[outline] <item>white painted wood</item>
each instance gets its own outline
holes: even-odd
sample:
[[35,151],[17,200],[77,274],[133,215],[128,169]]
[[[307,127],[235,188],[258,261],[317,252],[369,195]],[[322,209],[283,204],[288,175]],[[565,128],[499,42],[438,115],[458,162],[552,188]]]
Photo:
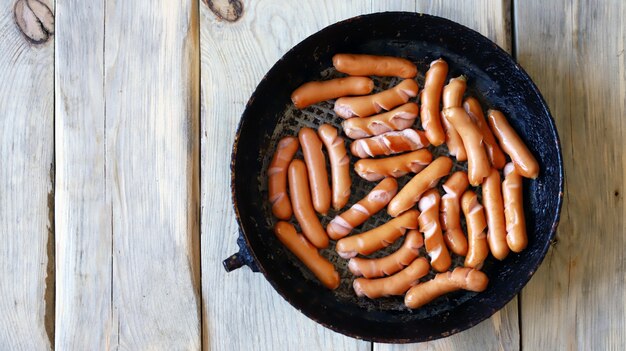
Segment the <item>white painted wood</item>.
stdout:
[[372,12],[400,11],[409,12],[415,12],[417,5],[417,0],[404,0],[384,1],[380,1],[372,0]]
[[201,4],[202,114],[202,203],[203,344],[207,350],[370,350],[370,343],[355,340],[333,332],[313,322],[293,308],[276,293],[261,274],[255,274],[245,267],[227,275],[220,261],[236,251],[237,227],[230,200],[230,153],[237,123],[250,94],[266,71],[290,48],[309,35],[337,21],[370,11],[369,3],[307,0],[295,2],[272,0],[244,2],[243,16],[237,21],[232,23],[217,19],[205,4]]
[[510,18],[511,4],[511,0],[481,0],[475,1],[453,0],[446,1],[440,0],[435,1],[421,0],[417,0],[416,11],[440,16],[462,24],[478,32],[492,40],[506,51],[510,53],[512,40],[511,33],[511,23]]
[[[220,261],[236,250],[236,227],[229,197],[229,156],[236,123],[252,90],[265,72],[291,46],[328,24],[362,13],[391,10],[417,11],[441,15],[480,31],[507,49],[511,48],[508,1],[449,2],[437,1],[360,2],[306,1],[292,4],[276,0],[244,1],[244,15],[235,23],[220,20],[201,2],[202,44],[202,174],[199,180],[198,52],[199,38],[197,3],[125,2],[112,0],[81,3],[71,0],[57,0],[55,36],[41,46],[28,43],[13,22],[13,1],[0,0],[0,136],[0,333],[0,350],[80,349],[200,349],[200,255],[198,239],[198,207],[202,200],[202,289],[203,343],[206,349],[222,350],[257,349],[367,350],[370,344],[344,337],[315,324],[284,302],[261,276],[245,269],[226,275]],[[522,344],[528,350],[579,349],[625,349],[624,234],[626,228],[624,139],[626,103],[625,6],[616,0],[593,3],[560,1],[553,5],[534,0],[516,2],[517,59],[529,72],[548,101],[559,127],[567,175],[567,191],[557,243],[522,294],[522,325],[517,325],[517,300],[489,320],[461,334],[431,343],[400,346],[374,345],[377,350],[446,349],[518,349],[521,326]],[[54,295],[54,233],[52,219],[56,219],[56,327]],[[56,138],[56,198],[51,177]],[[53,84],[53,39],[56,43],[56,93]]]
[[198,140],[199,96],[199,53],[197,4],[133,3],[110,1],[82,3],[71,0],[59,0],[57,54],[57,133],[58,191],[56,216],[61,232],[57,238],[58,270],[57,349],[200,349],[199,214],[199,144]]
[[201,347],[199,247],[199,59],[198,2],[144,1],[123,1],[107,0],[105,4],[104,91],[106,103],[105,139],[106,155],[106,196],[112,207],[113,262],[112,273],[113,319],[111,325],[110,347],[129,350],[148,349],[176,350],[183,349],[197,350]]
[[626,349],[626,241],[626,206],[623,199],[626,188],[626,120],[626,57],[624,53],[626,38],[626,3],[619,1],[574,2],[567,1],[546,2],[534,1],[516,1],[516,24],[518,60],[531,76],[545,97],[555,119],[561,140],[566,179],[565,196],[556,244],[552,247],[542,265],[522,293],[522,346],[529,350],[622,350]]
[[0,244],[0,350],[46,350],[51,348],[54,336],[54,269],[53,184],[54,136],[53,113],[53,44],[51,40],[39,45],[30,44],[19,30],[14,19],[14,0],[1,0],[0,5],[0,230],[2,237]]
[[[107,197],[105,132],[104,65],[104,1],[56,0],[55,79],[55,142],[56,176],[55,211],[57,264],[56,281],[57,292],[56,335],[56,350],[73,350],[106,349],[111,343],[112,301],[112,229],[111,204]],[[77,30],[77,28],[89,28],[89,30]]]

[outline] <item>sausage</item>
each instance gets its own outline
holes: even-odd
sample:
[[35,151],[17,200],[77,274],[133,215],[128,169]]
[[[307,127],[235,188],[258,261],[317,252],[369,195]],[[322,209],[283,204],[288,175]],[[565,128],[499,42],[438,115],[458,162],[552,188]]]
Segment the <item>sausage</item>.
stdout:
[[409,308],[414,309],[422,306],[445,294],[462,289],[477,292],[481,292],[485,290],[488,284],[488,278],[485,273],[471,268],[457,267],[452,272],[438,273],[433,280],[418,284],[410,289],[405,296],[405,305]]
[[384,224],[369,231],[343,238],[337,241],[336,246],[337,253],[343,258],[348,259],[354,257],[358,254],[364,255],[368,255],[390,245],[406,233],[407,229],[417,229],[417,219],[420,213],[416,210],[411,210],[389,221]]
[[462,195],[468,187],[469,183],[468,178],[466,173],[462,171],[457,171],[450,176],[442,186],[446,194],[442,196],[440,213],[442,228],[444,231],[444,239],[449,249],[456,254],[460,256],[466,256],[468,248],[468,243],[461,226],[460,217],[461,210],[460,205],[460,200]]
[[451,266],[451,258],[443,239],[442,230],[439,218],[440,195],[437,189],[429,189],[420,199],[418,205],[421,213],[418,219],[419,229],[424,235],[424,241],[427,252],[431,259],[430,264],[436,271],[441,272],[445,271]]
[[522,183],[522,179],[517,168],[513,163],[508,163],[504,169],[505,180],[502,184],[502,190],[504,205],[504,212],[506,224],[506,237],[507,243],[510,249],[515,252],[520,252],[527,247],[528,242],[523,204]]
[[499,173],[496,169],[492,168],[491,172],[482,185],[482,196],[488,228],[487,233],[487,240],[489,248],[493,256],[499,260],[503,260],[509,254],[509,248],[506,239],[506,231],[503,200],[501,188],[501,181]]
[[334,111],[341,117],[345,118],[358,117],[365,117],[373,115],[384,109],[388,111],[395,107],[405,103],[412,97],[417,96],[418,90],[418,85],[413,79],[406,79],[394,87],[376,94],[354,97],[342,97],[336,100],[334,107]]
[[299,147],[298,139],[294,137],[289,136],[283,138],[279,141],[267,172],[268,176],[268,193],[269,199],[272,205],[272,212],[278,219],[287,220],[292,216],[292,209],[290,200],[287,191],[287,171],[289,164],[293,158]]
[[[467,84],[465,76],[462,75],[458,77],[450,79],[449,83],[443,88],[443,105],[444,109],[450,107],[461,107],[463,95],[466,89]],[[446,143],[448,148],[449,154],[455,156],[458,161],[467,161],[467,156],[466,151],[461,138],[459,134],[445,117],[442,113],[441,120],[442,118],[443,128],[446,135]]]
[[413,63],[408,60],[401,58],[385,56],[366,55],[360,54],[335,54],[332,59],[334,67],[340,72],[355,76],[395,76],[403,78],[414,78],[417,74],[417,68]]
[[463,75],[450,79],[447,85],[444,86],[442,95],[443,105],[444,108],[455,107],[461,107],[463,102],[463,96],[465,92],[467,85],[467,78]]
[[403,130],[412,126],[419,113],[419,108],[416,103],[409,102],[388,112],[368,117],[360,118],[356,117],[347,119],[342,122],[343,131],[349,138],[356,139],[377,135],[392,131]]
[[427,147],[430,144],[425,136],[424,132],[410,128],[400,131],[388,132],[380,135],[368,138],[360,139],[353,141],[351,145],[351,151],[353,155],[361,158],[372,157],[383,155],[389,155],[407,151],[411,151]]
[[494,134],[500,143],[502,148],[511,158],[519,174],[527,178],[535,179],[539,173],[539,166],[535,158],[519,136],[511,126],[501,112],[496,110],[489,110],[488,113],[489,124]]
[[489,252],[485,231],[486,227],[486,222],[483,207],[478,201],[476,193],[468,189],[462,196],[461,200],[461,204],[466,220],[466,225],[468,233],[468,243],[469,245],[467,255],[464,264],[467,267],[478,269],[482,267],[484,261],[487,257]]
[[331,192],[328,180],[325,157],[322,150],[322,143],[314,130],[308,127],[300,128],[298,135],[308,172],[308,176],[310,183],[310,189],[314,208],[319,213],[325,215],[328,211],[330,207],[331,197]]
[[350,233],[356,227],[362,224],[369,218],[384,208],[397,192],[397,181],[392,178],[386,178],[375,187],[362,199],[352,206],[348,210],[331,220],[326,229],[329,237],[335,240],[342,238]]
[[440,111],[439,107],[443,88],[448,71],[448,64],[442,59],[438,59],[430,63],[430,69],[426,72],[425,79],[424,88],[421,94],[421,109],[420,113],[422,126],[426,132],[426,136],[432,145],[439,146],[445,141],[445,136],[440,119]]
[[369,181],[376,181],[388,177],[398,178],[409,173],[418,173],[426,167],[432,160],[432,153],[426,149],[415,150],[401,155],[383,158],[373,159],[362,159],[356,162],[354,166],[354,170],[360,177]]
[[506,158],[502,150],[498,144],[485,119],[482,108],[478,100],[473,97],[469,97],[464,100],[463,107],[472,120],[479,128],[483,137],[483,142],[489,159],[492,165],[497,169],[502,169],[506,162]]
[[416,230],[409,230],[402,245],[398,250],[391,254],[381,258],[370,259],[366,258],[356,257],[351,258],[347,266],[355,276],[363,276],[369,279],[391,275],[401,270],[415,260],[419,255],[419,249],[424,245],[422,235]]
[[332,205],[335,210],[339,210],[345,206],[349,199],[351,191],[351,180],[349,170],[350,164],[350,160],[346,150],[344,140],[339,136],[336,128],[328,124],[324,124],[318,128],[318,134],[327,149],[329,156],[331,168],[332,192]]
[[450,158],[443,156],[436,159],[423,170],[412,178],[398,193],[390,202],[388,206],[388,214],[395,217],[414,206],[422,195],[429,189],[435,187],[440,179],[449,173],[453,164]]
[[302,109],[311,105],[324,101],[346,96],[361,95],[370,94],[374,87],[374,83],[370,78],[364,77],[346,77],[322,81],[314,81],[305,83],[292,92],[291,99],[294,104],[298,109]]
[[481,184],[484,178],[488,176],[491,166],[484,148],[482,142],[483,137],[477,125],[472,121],[463,108],[457,107],[443,109],[443,114],[459,133],[461,137],[468,156],[468,175],[469,181],[472,186],[477,186]]
[[305,236],[312,244],[318,248],[326,248],[329,242],[328,237],[315,213],[312,202],[306,166],[302,160],[294,159],[290,164],[288,170],[288,177],[291,200],[295,216]]
[[287,222],[279,221],[274,228],[274,232],[278,239],[290,251],[329,289],[336,289],[340,283],[340,277],[333,264],[319,254],[318,250],[302,235],[297,233],[293,225]]
[[399,272],[389,277],[374,279],[360,278],[354,279],[353,286],[356,295],[360,297],[364,296],[373,299],[386,296],[402,295],[411,287],[418,283],[419,279],[428,274],[430,268],[428,262],[425,258],[421,257],[412,262],[405,268]]

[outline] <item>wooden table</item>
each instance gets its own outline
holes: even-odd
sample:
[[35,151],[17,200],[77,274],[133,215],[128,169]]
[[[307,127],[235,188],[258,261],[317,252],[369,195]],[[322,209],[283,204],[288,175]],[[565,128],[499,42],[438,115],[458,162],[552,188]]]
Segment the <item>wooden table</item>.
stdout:
[[[225,350],[487,350],[626,349],[626,207],[625,203],[626,139],[626,4],[622,1],[424,1],[242,0],[188,1],[42,0],[54,13],[55,33],[44,34],[37,20],[47,13],[38,0],[0,0],[0,281],[0,350],[198,349]],[[533,78],[547,100],[557,124],[562,143],[567,185],[559,233],[543,264],[521,294],[492,318],[465,332],[430,343],[400,346],[365,343],[337,334],[312,322],[285,302],[260,275],[245,269],[226,275],[220,261],[236,250],[237,227],[229,199],[229,158],[236,125],[250,94],[266,71],[293,45],[329,24],[360,14],[390,10],[415,11],[443,16],[474,28],[511,53]],[[29,42],[14,20],[16,8],[26,34],[42,43]]]

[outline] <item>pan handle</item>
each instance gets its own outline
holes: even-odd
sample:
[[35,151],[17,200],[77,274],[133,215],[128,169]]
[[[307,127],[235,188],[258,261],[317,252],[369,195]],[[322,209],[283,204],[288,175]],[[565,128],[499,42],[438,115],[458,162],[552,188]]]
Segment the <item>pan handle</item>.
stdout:
[[252,256],[243,236],[243,234],[240,229],[238,240],[237,238],[237,243],[239,247],[239,251],[233,254],[229,257],[223,261],[223,265],[227,273],[240,268],[245,265],[249,267],[253,272],[259,272],[259,269],[253,257]]

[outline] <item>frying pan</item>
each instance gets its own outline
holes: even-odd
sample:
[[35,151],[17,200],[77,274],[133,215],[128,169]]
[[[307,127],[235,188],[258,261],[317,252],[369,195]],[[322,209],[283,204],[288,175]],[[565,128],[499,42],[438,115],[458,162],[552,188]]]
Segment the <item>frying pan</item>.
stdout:
[[[238,243],[240,251],[224,261],[224,266],[228,272],[244,265],[262,273],[278,293],[306,316],[333,330],[356,338],[385,343],[421,342],[451,335],[477,324],[499,310],[517,294],[528,281],[543,259],[555,234],[563,196],[563,170],[560,145],[554,122],[540,93],[529,77],[509,55],[488,39],[476,32],[446,19],[418,13],[388,12],[355,17],[332,25],[312,35],[290,50],[270,69],[251,96],[240,121],[233,147],[231,188],[234,208],[240,228]],[[538,160],[542,171],[536,180],[524,180],[524,197],[529,244],[521,254],[511,253],[503,262],[488,258],[483,269],[490,278],[489,286],[483,293],[455,292],[419,309],[411,310],[404,307],[402,297],[392,297],[375,300],[356,297],[351,287],[353,278],[347,267],[347,262],[336,255],[333,243],[321,253],[334,263],[342,278],[342,285],[335,291],[326,290],[273,235],[272,228],[275,222],[268,203],[266,171],[278,140],[285,135],[295,135],[302,126],[316,127],[326,122],[339,127],[341,120],[332,112],[333,102],[321,103],[303,110],[296,110],[290,100],[290,93],[304,82],[341,76],[332,67],[331,56],[339,52],[385,55],[404,57],[416,63],[421,74],[417,79],[423,87],[423,74],[432,60],[442,57],[450,64],[449,78],[463,74],[468,77],[468,94],[477,97],[485,108],[496,108],[502,110]],[[353,185],[349,204],[353,204],[375,186],[352,173]],[[390,220],[386,213],[380,213],[357,229],[360,233]],[[396,78],[375,78],[377,89],[382,90],[398,83]],[[332,211],[320,219],[324,225],[338,213]],[[388,254],[401,245],[400,241],[377,256]],[[398,182],[403,185],[411,176],[406,176]],[[462,264],[462,258],[455,258],[454,265]],[[463,169],[466,165],[459,162],[454,168]],[[446,149],[438,148],[432,151],[441,154]]]

